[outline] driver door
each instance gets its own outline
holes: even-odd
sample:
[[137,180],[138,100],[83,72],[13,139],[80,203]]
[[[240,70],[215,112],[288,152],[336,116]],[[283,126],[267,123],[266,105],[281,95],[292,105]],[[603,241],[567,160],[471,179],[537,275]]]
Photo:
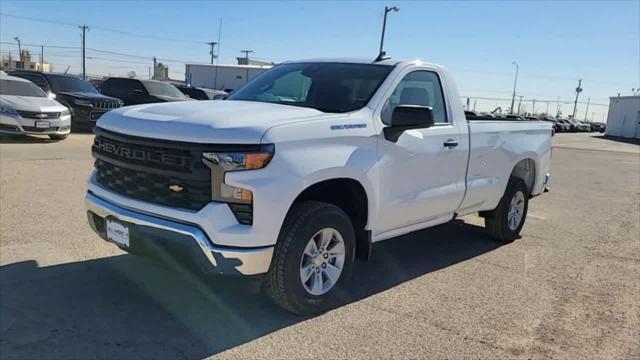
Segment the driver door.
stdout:
[[441,222],[450,220],[463,198],[465,189],[465,177],[468,153],[468,142],[461,135],[457,127],[453,125],[454,120],[447,108],[447,103],[439,76],[436,72],[427,70],[416,70],[405,73],[388,98],[381,112],[381,120],[383,124],[389,124],[394,108],[399,105],[432,106],[435,125],[427,129],[410,130],[403,133],[395,143],[381,136],[379,142],[379,151],[381,158],[379,197],[382,204],[375,232],[379,234],[430,221]]

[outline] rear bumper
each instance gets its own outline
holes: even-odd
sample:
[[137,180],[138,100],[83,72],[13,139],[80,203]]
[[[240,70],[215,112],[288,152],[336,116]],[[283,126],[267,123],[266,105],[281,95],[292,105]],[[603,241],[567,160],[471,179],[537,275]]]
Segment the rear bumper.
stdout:
[[269,268],[273,252],[273,246],[256,248],[240,248],[215,246],[201,229],[195,226],[126,209],[103,199],[89,192],[85,198],[89,223],[92,229],[104,239],[108,241],[105,230],[105,219],[112,219],[126,225],[130,232],[130,246],[122,249],[128,252],[156,257],[190,267],[194,267],[205,273],[213,273],[229,275],[255,275],[267,272]]

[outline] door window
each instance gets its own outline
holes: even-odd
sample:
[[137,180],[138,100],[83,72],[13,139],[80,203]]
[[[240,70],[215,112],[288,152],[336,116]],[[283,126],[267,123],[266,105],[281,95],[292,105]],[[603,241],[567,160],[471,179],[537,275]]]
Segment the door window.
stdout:
[[398,85],[388,100],[382,112],[382,122],[389,125],[394,108],[399,105],[406,105],[429,106],[433,108],[433,116],[435,124],[440,124],[447,123],[446,109],[441,84],[437,74],[430,71],[415,71],[406,75]]

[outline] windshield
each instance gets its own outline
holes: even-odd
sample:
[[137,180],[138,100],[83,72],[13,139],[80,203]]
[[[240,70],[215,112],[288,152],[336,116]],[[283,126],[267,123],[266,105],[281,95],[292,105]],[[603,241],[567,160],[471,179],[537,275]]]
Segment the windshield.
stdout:
[[88,82],[72,76],[60,75],[56,75],[48,74],[47,76],[50,83],[51,83],[52,89],[54,93],[61,92],[79,92],[98,93],[98,91]]
[[147,90],[150,95],[159,96],[171,97],[178,98],[186,98],[186,96],[175,87],[171,84],[157,81],[141,81]]
[[393,68],[387,65],[340,63],[291,63],[277,66],[266,72],[230,95],[228,100],[241,100],[274,103],[312,108],[325,112],[337,113],[353,111],[364,107]]
[[38,87],[34,84],[30,82],[24,81],[6,80],[2,79],[4,80],[0,80],[0,94],[3,95],[24,96],[29,97],[47,97],[47,95]]

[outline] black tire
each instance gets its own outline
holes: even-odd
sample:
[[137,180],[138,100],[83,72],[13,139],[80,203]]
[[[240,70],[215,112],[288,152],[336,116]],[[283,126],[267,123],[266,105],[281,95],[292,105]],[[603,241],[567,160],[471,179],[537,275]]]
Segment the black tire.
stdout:
[[[518,238],[521,230],[524,225],[526,219],[528,208],[529,192],[524,181],[518,178],[511,178],[508,184],[504,194],[499,203],[496,209],[484,215],[485,219],[485,230],[495,239],[502,242],[511,242]],[[517,227],[513,230],[509,227],[508,220],[508,215],[511,201],[517,192],[522,192],[524,200],[524,208],[522,212],[522,217]]]
[[69,136],[68,134],[60,135],[55,134],[51,134],[49,135],[48,135],[51,140],[60,141],[65,139]]
[[[352,223],[346,213],[341,209],[331,204],[315,201],[306,201],[294,205],[287,216],[281,230],[275,247],[270,269],[265,280],[265,290],[268,296],[278,305],[287,310],[300,315],[309,315],[324,312],[340,304],[345,297],[345,287],[353,267],[355,248],[355,234]],[[335,285],[326,294],[315,296],[306,291],[300,278],[300,264],[305,246],[318,231],[328,227],[332,228],[339,232],[343,239],[345,246],[345,258],[342,271]]]

